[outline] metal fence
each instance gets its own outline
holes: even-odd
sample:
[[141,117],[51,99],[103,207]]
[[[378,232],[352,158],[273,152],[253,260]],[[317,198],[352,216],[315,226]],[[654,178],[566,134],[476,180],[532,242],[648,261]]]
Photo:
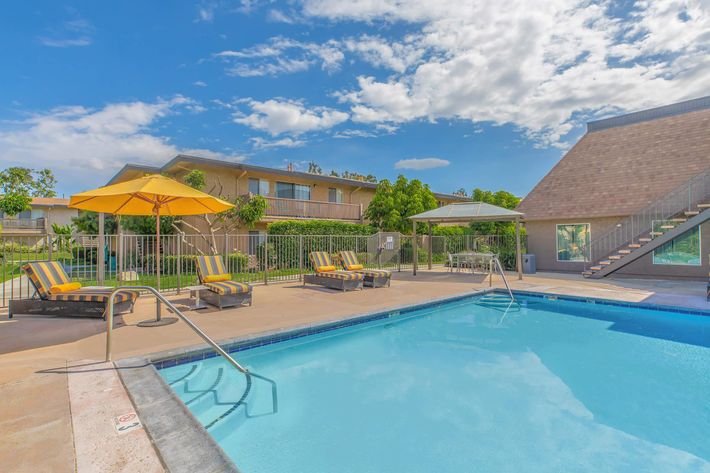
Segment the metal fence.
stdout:
[[[338,251],[352,250],[366,267],[389,269],[399,271],[411,269],[414,258],[412,237],[395,233],[379,233],[374,235],[231,235],[186,234],[162,235],[160,239],[161,291],[178,291],[198,283],[196,271],[196,256],[206,254],[220,254],[234,280],[257,284],[300,280],[304,273],[312,272],[308,253],[315,251],[327,251],[338,265]],[[96,235],[46,235],[22,237],[0,237],[1,283],[0,307],[6,307],[9,300],[33,297],[34,289],[21,270],[23,264],[30,261],[53,260],[61,263],[71,280],[80,282],[85,286],[145,285],[157,287],[156,235],[105,235],[102,240]],[[455,236],[434,236],[431,241],[433,266],[447,265],[449,253],[472,251],[497,253],[508,270],[515,267],[515,237],[501,236],[459,235]],[[428,236],[419,234],[417,256],[420,268],[428,263]]]

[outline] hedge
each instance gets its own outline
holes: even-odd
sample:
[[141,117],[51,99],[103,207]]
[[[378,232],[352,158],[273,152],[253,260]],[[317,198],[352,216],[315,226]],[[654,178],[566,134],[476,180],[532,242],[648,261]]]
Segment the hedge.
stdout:
[[371,225],[350,223],[326,220],[318,220],[296,221],[295,220],[270,223],[267,227],[267,233],[271,235],[363,235],[367,236],[376,233],[377,229]]

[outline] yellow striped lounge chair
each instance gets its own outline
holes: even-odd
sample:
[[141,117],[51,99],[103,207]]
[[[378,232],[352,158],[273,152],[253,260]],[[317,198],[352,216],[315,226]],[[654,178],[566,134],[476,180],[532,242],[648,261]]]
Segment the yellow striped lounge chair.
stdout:
[[333,264],[328,253],[321,251],[318,251],[309,253],[309,258],[316,274],[308,274],[304,275],[303,284],[310,283],[344,291],[351,289],[362,289],[363,279],[363,275],[355,272],[338,270]]
[[231,280],[231,274],[227,273],[225,266],[222,259],[219,255],[214,255],[210,256],[197,256],[197,272],[200,283],[208,289],[200,291],[200,298],[205,301],[220,308],[243,305],[245,303],[252,304],[252,287],[248,284]]
[[376,269],[367,269],[360,263],[354,251],[340,251],[339,253],[341,262],[345,270],[355,272],[362,274],[364,278],[363,282],[365,286],[373,287],[373,288],[386,286],[390,287],[392,271]]
[[[108,309],[109,297],[113,289],[83,287],[77,282],[71,282],[63,267],[60,263],[52,261],[37,261],[23,265],[22,269],[35,290],[31,299],[10,300],[9,317],[13,318],[13,314],[30,314],[72,316],[95,316],[105,318]],[[138,291],[121,291],[115,295],[114,302],[115,313],[132,312],[135,302],[139,295]]]

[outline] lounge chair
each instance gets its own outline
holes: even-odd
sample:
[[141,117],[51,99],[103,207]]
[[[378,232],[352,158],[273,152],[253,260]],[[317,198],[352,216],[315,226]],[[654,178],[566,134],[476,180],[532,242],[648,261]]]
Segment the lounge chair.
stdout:
[[303,275],[303,284],[310,283],[344,291],[358,289],[362,289],[363,283],[363,274],[354,272],[337,270],[333,264],[327,252],[310,252],[309,258],[316,273]]
[[[61,264],[53,261],[40,261],[24,264],[22,268],[35,290],[31,299],[25,299],[11,300],[9,304],[9,319],[16,313],[47,315],[101,317],[105,319],[108,310],[109,296],[113,289],[109,288],[96,288],[86,287],[82,288],[80,283],[76,282],[72,283]],[[114,313],[132,312],[135,302],[139,295],[138,291],[121,291],[114,296]]]
[[391,271],[375,269],[367,269],[361,264],[360,264],[354,251],[340,251],[339,255],[343,266],[346,270],[362,274],[364,278],[362,283],[366,286],[373,287],[373,288],[386,286],[389,287],[391,283]]
[[199,291],[200,299],[221,309],[225,307],[238,306],[243,305],[246,301],[251,307],[252,303],[252,287],[248,284],[231,280],[231,275],[227,273],[221,257],[217,255],[211,256],[197,256],[197,272],[200,283],[208,289]]

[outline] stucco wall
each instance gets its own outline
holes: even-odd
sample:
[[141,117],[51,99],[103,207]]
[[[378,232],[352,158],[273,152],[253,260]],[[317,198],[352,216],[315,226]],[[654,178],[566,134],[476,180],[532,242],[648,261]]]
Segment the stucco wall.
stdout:
[[[556,236],[556,224],[589,223],[592,240],[605,234],[613,228],[623,217],[615,218],[587,219],[574,219],[550,221],[532,221],[525,224],[528,237],[528,252],[536,255],[537,271],[583,272],[585,263],[577,262],[557,261]],[[696,279],[706,279],[710,270],[708,263],[708,255],[710,251],[710,224],[706,223],[701,228],[701,266],[656,265],[652,263],[652,254],[647,255],[614,273],[620,276],[666,277],[684,277]]]

